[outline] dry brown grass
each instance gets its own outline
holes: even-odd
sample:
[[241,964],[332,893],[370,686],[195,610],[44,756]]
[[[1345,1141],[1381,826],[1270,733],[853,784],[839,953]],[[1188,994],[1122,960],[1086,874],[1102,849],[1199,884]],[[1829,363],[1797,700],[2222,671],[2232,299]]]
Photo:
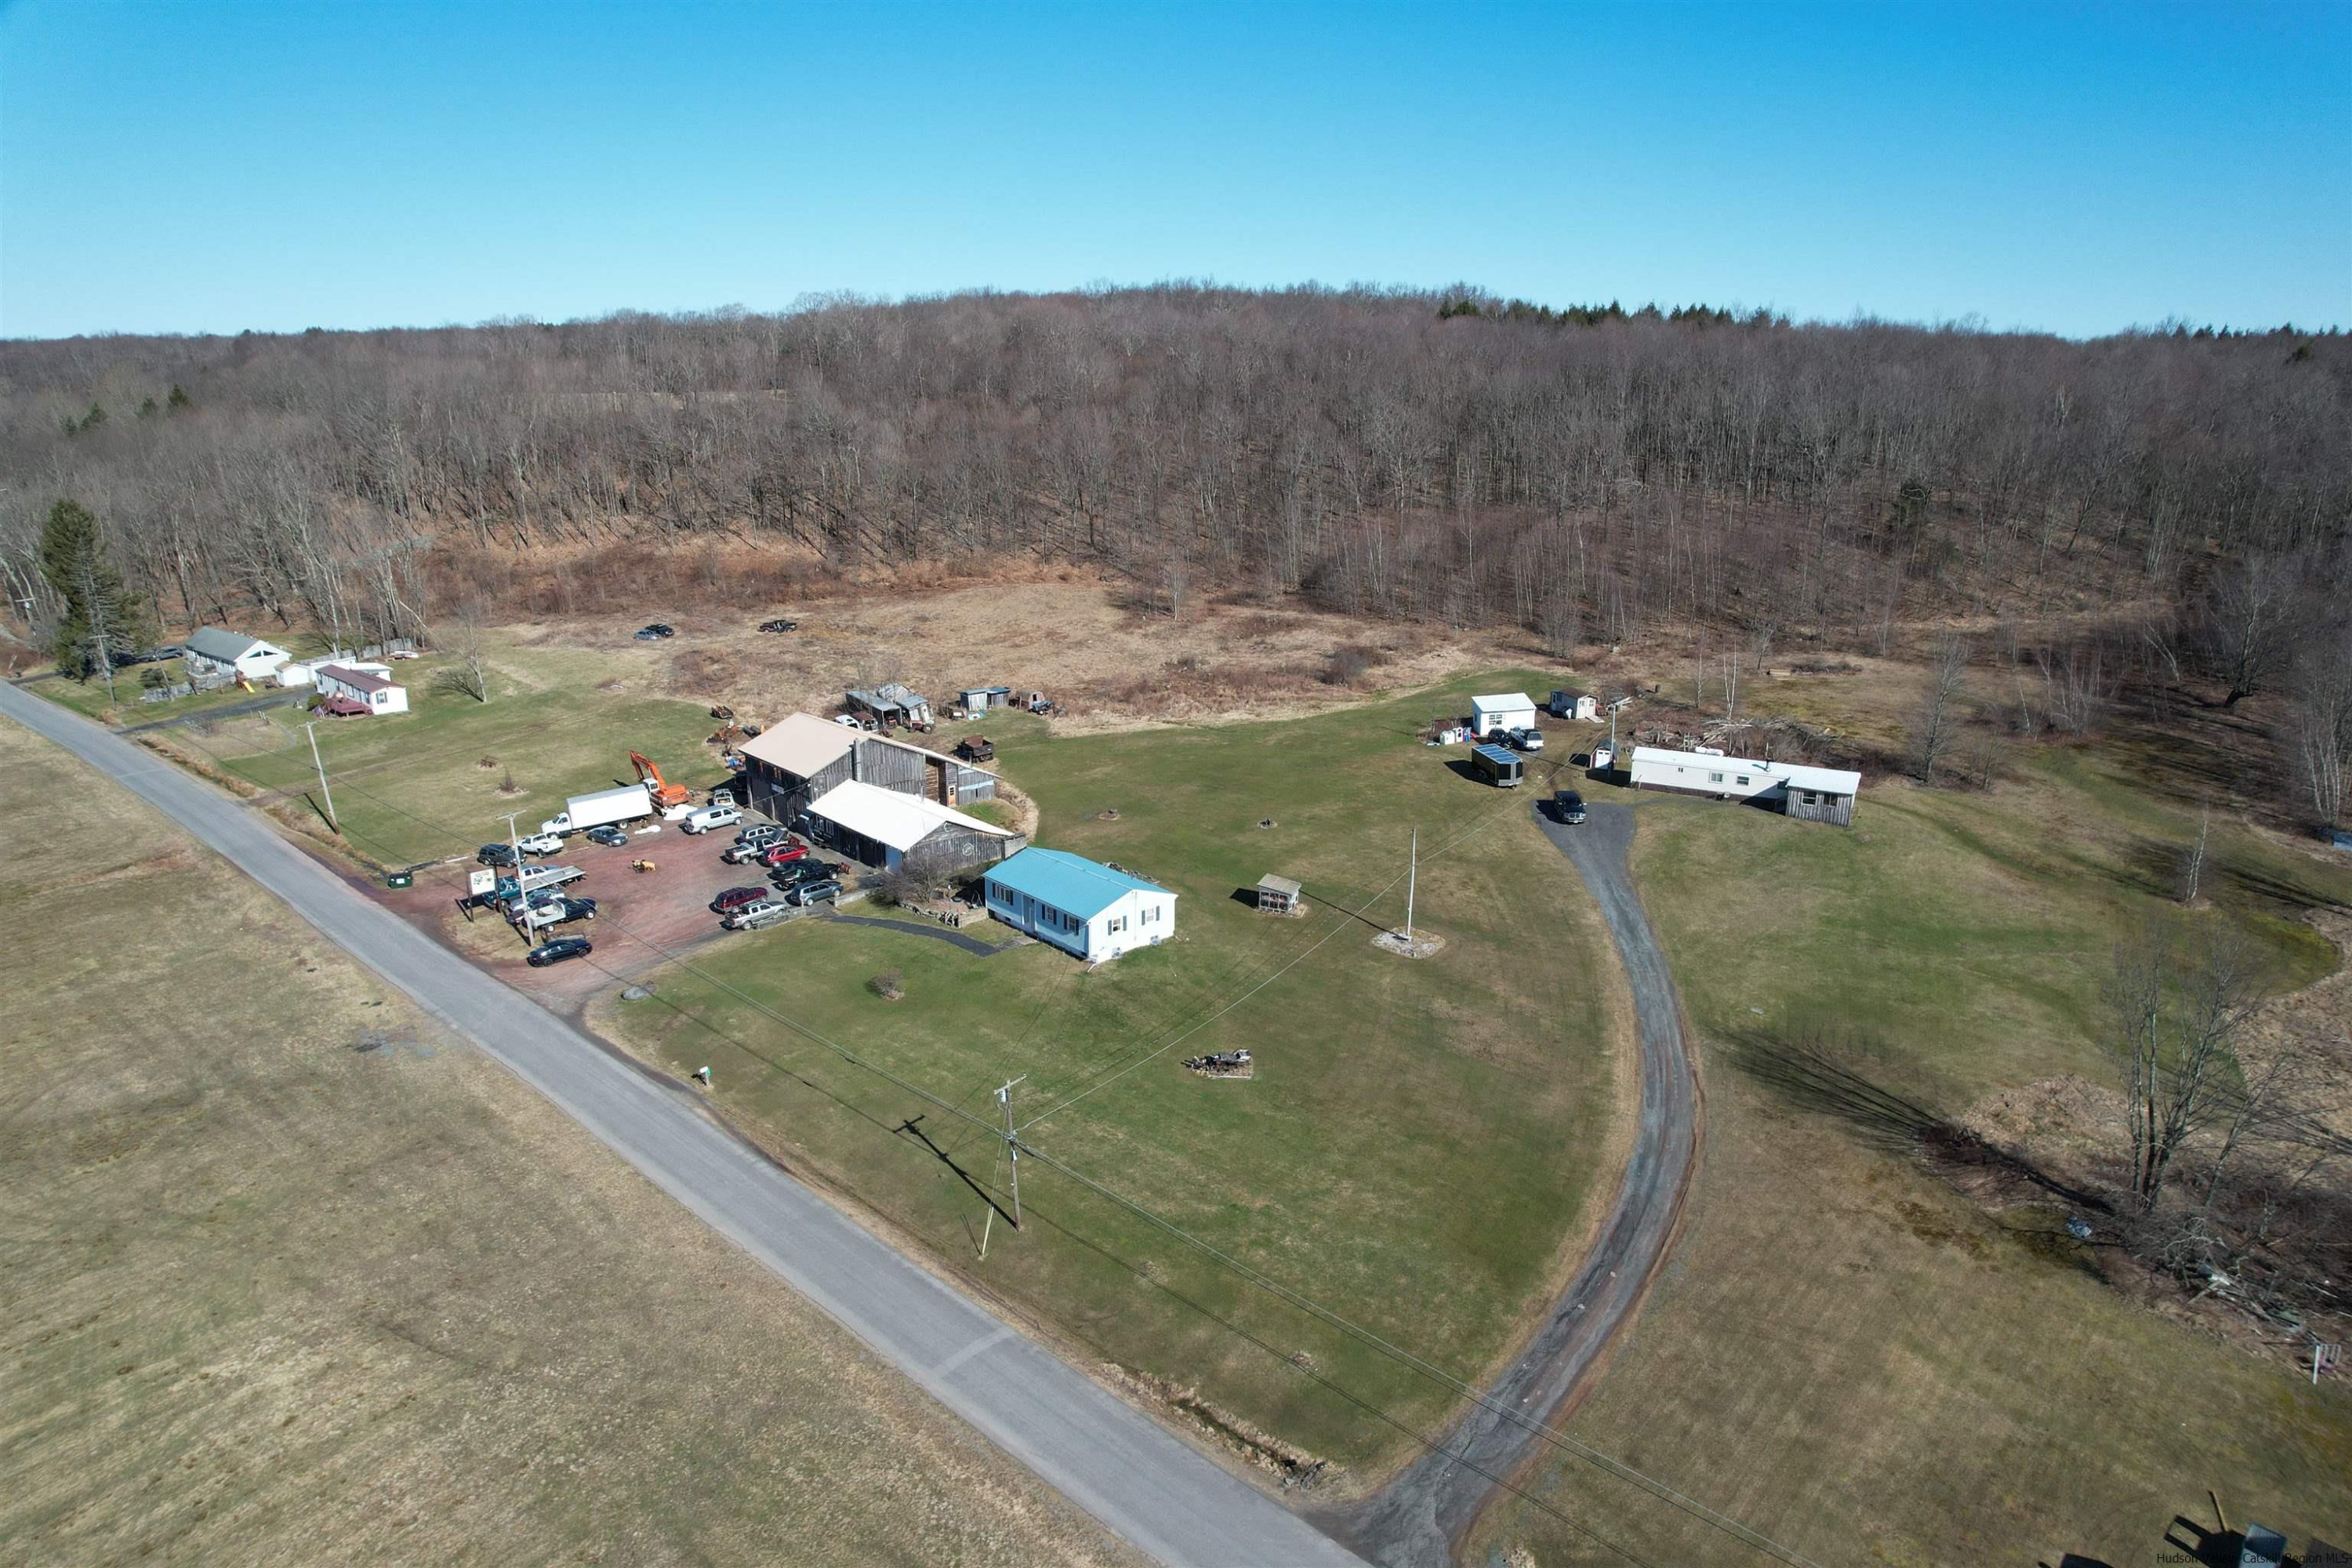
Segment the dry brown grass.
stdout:
[[[961,687],[994,684],[1045,692],[1066,707],[1063,731],[1093,733],[1161,722],[1201,722],[1309,714],[1362,700],[1367,688],[1406,689],[1527,654],[1524,635],[1509,631],[1453,635],[1426,628],[1201,601],[1181,618],[1133,609],[1121,583],[1069,569],[1039,576],[778,603],[721,615],[671,617],[680,635],[653,650],[630,639],[641,619],[551,617],[516,629],[537,647],[592,647],[626,670],[646,669],[648,688],[701,701],[724,701],[761,723],[793,710],[832,712],[851,686],[901,679],[945,709]],[[1353,686],[1325,681],[1335,652],[1360,647],[1377,658]],[[781,636],[757,633],[755,624],[773,614],[801,619],[801,630]]]
[[0,1028],[0,1349],[8,1370],[0,1399],[0,1559],[14,1563],[1130,1563],[1134,1558],[497,1068],[449,1038],[272,900],[103,779],[13,727],[0,727],[0,810],[43,831],[16,837],[0,868],[0,948],[8,953]]

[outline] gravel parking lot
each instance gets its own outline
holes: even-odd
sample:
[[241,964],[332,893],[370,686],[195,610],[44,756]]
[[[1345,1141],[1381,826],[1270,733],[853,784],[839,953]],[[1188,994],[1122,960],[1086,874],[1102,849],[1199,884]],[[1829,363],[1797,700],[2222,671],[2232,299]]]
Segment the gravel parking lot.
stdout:
[[[538,863],[577,865],[585,876],[568,891],[597,900],[597,918],[558,927],[547,934],[582,935],[594,943],[592,956],[534,970],[523,961],[527,944],[489,911],[473,910],[470,923],[454,901],[463,895],[472,861],[452,862],[420,871],[413,889],[372,889],[404,917],[446,939],[526,994],[557,1011],[574,1016],[589,995],[614,984],[641,982],[674,957],[710,941],[756,941],[772,933],[725,931],[709,905],[725,888],[764,884],[767,874],[759,867],[726,865],[719,855],[734,842],[735,828],[692,836],[667,824],[660,833],[632,837],[626,847],[604,847],[575,835],[561,853]],[[655,863],[649,873],[631,869],[639,858]],[[851,882],[858,868],[849,865],[843,880]]]

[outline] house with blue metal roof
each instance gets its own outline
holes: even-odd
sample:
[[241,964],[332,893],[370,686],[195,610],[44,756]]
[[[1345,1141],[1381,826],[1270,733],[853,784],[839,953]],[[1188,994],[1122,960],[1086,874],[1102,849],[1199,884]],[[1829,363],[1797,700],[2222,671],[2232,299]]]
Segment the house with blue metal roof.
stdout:
[[1130,948],[1158,944],[1172,933],[1176,893],[1117,868],[1070,853],[1032,846],[992,867],[984,876],[984,904],[992,917],[1092,963],[1117,957]]

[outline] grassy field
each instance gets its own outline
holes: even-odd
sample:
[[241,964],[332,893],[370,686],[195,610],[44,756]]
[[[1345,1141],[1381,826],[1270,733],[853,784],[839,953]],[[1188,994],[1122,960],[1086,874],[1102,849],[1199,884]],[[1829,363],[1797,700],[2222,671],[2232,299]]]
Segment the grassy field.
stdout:
[[[385,864],[403,865],[460,854],[507,833],[505,813],[516,810],[524,833],[561,810],[567,795],[635,780],[627,751],[646,752],[673,781],[705,788],[728,777],[705,739],[715,726],[701,706],[649,692],[629,667],[593,654],[509,647],[499,649],[488,703],[440,687],[441,659],[418,660],[401,667],[413,705],[408,714],[319,724],[316,732],[341,827],[356,847]],[[258,785],[310,798],[318,792],[311,755],[297,710],[224,721],[211,731],[174,731],[172,737]]]
[[[844,1062],[776,1014],[989,1119],[997,1085],[1025,1073],[1013,1102],[1020,1121],[1101,1086],[1026,1135],[1213,1247],[1470,1378],[1479,1376],[1549,1298],[1591,1223],[1620,1129],[1619,980],[1582,888],[1529,818],[1530,790],[1506,795],[1461,776],[1412,737],[1432,703],[1423,696],[1301,721],[1054,740],[1032,719],[991,720],[1006,774],[1042,808],[1044,841],[1129,868],[1178,889],[1177,940],[1092,973],[1042,944],[978,957],[917,935],[813,921],[724,949],[660,980],[658,1002],[603,1005],[597,1019],[675,1067],[714,1066],[719,1100],[794,1163],[837,1180],[941,1261],[1055,1325],[1082,1353],[1192,1388],[1218,1410],[1361,1473],[1407,1456],[1411,1440],[1349,1394],[1418,1429],[1442,1421],[1449,1397],[1041,1163],[1024,1161],[1024,1235],[996,1226],[985,1262],[975,1255],[987,1211],[976,1189],[1006,1184],[986,1131]],[[1417,922],[1447,939],[1437,958],[1408,963],[1369,945],[1402,910],[1407,835],[1423,830]],[[1270,871],[1303,879],[1314,912],[1299,921],[1259,916],[1238,894]],[[1257,1054],[1254,1081],[1210,1082],[1182,1071],[1180,1057],[1244,1047]],[[866,984],[885,968],[901,973],[905,998],[885,1002]]]
[[276,904],[110,784],[16,728],[0,723],[0,811],[40,832],[15,836],[0,866],[0,1561],[26,1563],[1129,1563],[1133,1555],[892,1373],[751,1261],[703,1228],[504,1072],[451,1040]]
[[[2229,922],[2269,955],[2281,987],[2326,973],[2334,955],[2296,915],[2315,902],[2352,901],[2352,875],[2217,820],[2210,908],[2186,914],[2163,897],[2197,824],[2192,812],[2140,784],[2115,752],[2088,748],[2042,752],[2021,781],[1985,797],[1889,785],[1867,791],[1848,834],[1729,806],[1643,795],[1635,868],[1704,1048],[1710,1106],[1706,1159],[1686,1237],[1628,1347],[1570,1428],[1582,1440],[1641,1467],[1822,1563],[2056,1562],[2064,1552],[2122,1567],[2167,1561],[2163,1534],[2176,1512],[2210,1522],[2203,1489],[2218,1488],[2234,1523],[2250,1515],[2295,1534],[2352,1535],[2352,1402],[2340,1381],[2323,1389],[2135,1304],[2040,1237],[2042,1221],[1991,1217],[1930,1175],[1878,1126],[1754,1068],[1776,1044],[1819,1030],[1857,1075],[1938,1115],[1957,1114],[1989,1088],[2064,1073],[2107,1080],[2098,1040],[2100,982],[2115,946],[2152,920]],[[1538,1473],[1538,1495],[1616,1544],[1657,1563],[1764,1561],[1640,1491],[1573,1461]],[[1619,1560],[1546,1513],[1513,1501],[1489,1515],[1472,1555],[1519,1548],[1542,1565]]]

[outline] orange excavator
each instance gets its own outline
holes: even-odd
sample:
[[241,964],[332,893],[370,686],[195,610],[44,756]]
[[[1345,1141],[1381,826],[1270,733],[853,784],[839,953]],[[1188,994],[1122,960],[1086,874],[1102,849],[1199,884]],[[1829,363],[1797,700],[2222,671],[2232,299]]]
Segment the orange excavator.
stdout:
[[667,783],[658,768],[650,759],[632,750],[628,754],[635,769],[639,782],[646,785],[652,801],[657,808],[665,809],[685,804],[690,799],[690,792],[686,786]]

